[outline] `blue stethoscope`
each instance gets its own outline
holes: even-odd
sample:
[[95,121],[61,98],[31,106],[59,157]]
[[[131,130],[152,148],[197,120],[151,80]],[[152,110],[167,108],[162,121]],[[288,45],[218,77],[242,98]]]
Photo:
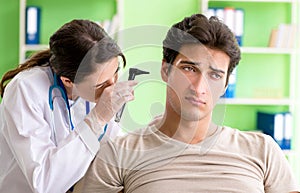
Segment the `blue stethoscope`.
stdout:
[[[52,94],[54,89],[58,89],[61,94],[66,105],[66,108],[68,112],[69,122],[70,126],[70,130],[73,131],[74,129],[74,125],[72,121],[70,106],[69,101],[67,97],[67,93],[65,88],[60,78],[53,72],[53,76],[54,82],[53,80],[53,85],[50,86],[49,91],[49,106],[52,112],[51,118],[52,120],[52,127],[53,139],[56,145],[57,145],[56,134],[54,119],[54,111],[53,98],[53,94]],[[104,129],[103,133],[99,136],[98,141],[100,141],[103,137],[106,132],[108,125],[107,123],[104,127]],[[87,115],[90,111],[90,105],[88,101],[86,101],[86,113]]]

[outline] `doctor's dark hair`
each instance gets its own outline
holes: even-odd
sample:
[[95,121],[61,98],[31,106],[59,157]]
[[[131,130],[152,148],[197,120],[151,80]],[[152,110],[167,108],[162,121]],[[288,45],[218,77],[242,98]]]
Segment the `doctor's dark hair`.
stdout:
[[225,52],[230,58],[230,62],[227,75],[226,84],[227,86],[228,82],[229,76],[238,64],[241,58],[241,53],[235,37],[229,28],[216,17],[210,17],[209,19],[205,16],[201,14],[196,14],[185,18],[181,21],[173,25],[169,30],[163,42],[163,58],[167,63],[172,64],[179,53],[180,48],[184,45],[189,44],[200,44],[205,46],[211,49],[219,50]]
[[[50,49],[38,52],[16,68],[5,73],[0,83],[0,93],[2,98],[7,84],[12,78],[22,71],[37,66],[51,66],[52,70],[59,76],[63,76],[69,78],[73,83],[76,76],[76,82],[80,82],[85,76],[90,74],[95,71],[97,64],[102,63],[119,56],[122,58],[124,66],[126,65],[125,57],[116,43],[104,30],[104,29],[97,24],[88,20],[73,20],[65,24],[50,37],[49,45]],[[85,57],[88,52],[89,57]],[[85,62],[82,62],[83,58]]]

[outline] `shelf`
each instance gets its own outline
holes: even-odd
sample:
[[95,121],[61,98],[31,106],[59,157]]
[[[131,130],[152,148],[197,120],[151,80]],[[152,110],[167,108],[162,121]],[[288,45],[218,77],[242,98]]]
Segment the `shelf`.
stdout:
[[[268,76],[272,78],[266,80],[270,86],[273,79],[282,74],[283,85],[280,87],[284,89],[284,97],[281,93],[276,99],[277,94],[272,95],[267,89],[272,87],[266,86],[266,96],[263,95],[263,91],[252,95],[243,95],[250,98],[221,98],[216,105],[219,107],[226,107],[226,111],[222,110],[221,112],[224,117],[223,122],[236,128],[255,128],[257,120],[256,114],[258,111],[275,112],[280,112],[289,111],[293,115],[291,124],[293,136],[291,136],[292,143],[295,143],[291,150],[287,149],[281,150],[289,160],[294,171],[298,176],[298,181],[300,178],[300,170],[297,158],[299,154],[297,135],[299,136],[299,122],[298,118],[299,110],[299,94],[298,90],[299,86],[299,80],[298,76],[299,68],[299,44],[291,48],[281,48],[267,47],[271,30],[283,23],[299,26],[300,0],[199,0],[202,13],[208,13],[209,7],[214,8],[231,7],[243,9],[246,17],[244,17],[244,35],[247,34],[244,38],[244,43],[247,42],[245,46],[240,47],[242,55],[243,66],[249,65],[249,74],[247,69],[242,70],[239,78],[249,78],[252,73],[261,76]],[[274,66],[267,66],[253,65],[257,60],[260,65],[266,63]],[[253,78],[252,82],[259,85],[261,83]],[[243,115],[245,112],[245,119],[240,121],[241,117],[238,115]],[[248,85],[241,85],[242,92]],[[243,77],[241,73],[247,73],[248,77]],[[255,20],[255,17],[262,18],[260,21]],[[223,113],[229,114],[228,119]],[[263,34],[260,29],[266,29]],[[245,84],[251,84],[249,79]],[[297,37],[295,41],[300,41]],[[260,70],[261,73],[255,73]],[[262,81],[265,79],[258,79]],[[264,98],[257,98],[260,96]]]
[[262,2],[277,3],[291,3],[295,1],[296,0],[208,0],[206,1],[221,2]]
[[[292,54],[296,52],[295,49],[287,48],[278,48],[260,47],[241,47],[241,52],[247,54]],[[27,44],[26,46],[25,44],[25,51],[37,51],[47,49],[49,48],[49,46],[45,44],[46,45],[42,44],[32,45]]]
[[221,98],[218,103],[218,104],[233,105],[289,105],[291,104],[291,100],[289,99],[265,99],[241,98]]
[[262,54],[291,54],[295,53],[295,49],[289,48],[279,48],[263,47],[241,47],[241,52],[244,53]]
[[26,45],[25,46],[25,51],[38,51],[47,49],[50,47],[48,45],[40,44],[32,45],[34,44],[30,45],[28,44]]
[[[69,12],[74,14],[66,14],[67,16],[62,18],[56,23],[56,18],[54,23],[51,23],[51,26],[58,26],[55,24],[61,24],[77,18],[88,19],[94,21],[100,21],[98,20],[106,21],[105,18],[111,17],[117,19],[115,24],[112,28],[112,33],[113,33],[122,26],[123,14],[124,16],[123,10],[124,4],[123,0],[116,0],[116,4],[112,1],[114,6],[117,6],[112,8],[114,9],[110,9],[104,13],[106,16],[101,17],[102,13],[97,10],[94,11],[90,14],[82,13],[81,11],[77,14],[75,10],[72,10]],[[38,44],[34,45],[26,44],[26,12],[27,0],[19,0],[19,7],[20,5],[19,12],[19,63],[23,63],[26,60],[27,52],[32,52],[44,50],[49,49],[49,45],[42,44]],[[36,2],[36,5],[44,7],[45,5],[45,13],[51,10],[56,12],[53,8],[54,4],[46,3],[48,1]],[[41,17],[43,17],[41,21],[43,24],[46,19],[44,20],[44,16],[47,18],[49,17],[43,14]],[[79,5],[74,5],[74,8],[81,10]],[[61,10],[65,11],[64,9],[60,9],[58,14],[63,14],[63,12],[60,12]],[[66,3],[64,3],[64,6],[69,5]],[[108,12],[114,12],[113,15]],[[32,5],[33,1],[28,4]],[[95,1],[91,1],[94,3],[99,2]],[[119,41],[119,35],[118,38]],[[105,5],[106,7],[106,2]]]
[[292,156],[296,154],[297,153],[293,150],[287,149],[283,149],[285,150],[282,150],[285,155],[288,156]]

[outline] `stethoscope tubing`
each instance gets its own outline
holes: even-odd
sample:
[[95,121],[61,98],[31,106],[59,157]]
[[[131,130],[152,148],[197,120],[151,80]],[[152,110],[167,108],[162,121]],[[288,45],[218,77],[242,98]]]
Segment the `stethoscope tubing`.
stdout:
[[[48,99],[50,110],[52,111],[51,114],[52,124],[51,129],[53,134],[53,138],[55,145],[57,145],[56,132],[55,128],[54,113],[53,97],[53,93],[54,89],[58,89],[61,94],[66,105],[66,107],[68,111],[69,122],[70,126],[70,130],[72,131],[74,130],[74,126],[72,120],[70,107],[69,102],[67,96],[66,89],[65,89],[61,80],[56,74],[56,73],[53,72],[53,76],[54,80],[53,85],[52,84],[49,88],[49,95],[48,93],[49,99]],[[99,136],[98,141],[101,141],[105,134],[107,130],[108,124],[105,124],[103,133]],[[87,100],[85,104],[86,109],[86,113],[87,115],[90,111],[90,105],[88,101]]]

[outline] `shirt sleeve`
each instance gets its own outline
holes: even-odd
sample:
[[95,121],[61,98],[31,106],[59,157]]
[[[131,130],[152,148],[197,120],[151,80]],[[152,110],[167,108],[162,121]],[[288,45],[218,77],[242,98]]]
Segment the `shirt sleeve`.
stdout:
[[288,161],[283,152],[277,144],[270,136],[266,136],[266,143],[268,148],[266,152],[266,167],[264,184],[265,190],[266,193],[281,193],[286,192],[286,193],[295,191],[299,191],[299,188],[294,177],[290,166]]
[[93,161],[84,177],[76,184],[75,188],[74,193],[93,193],[97,192],[106,193],[118,193],[124,189],[123,183],[123,179],[122,174],[125,172],[119,167],[118,158],[118,154],[111,141],[109,141],[102,145],[96,157]]
[[[2,106],[3,110],[3,116],[5,116],[6,125],[3,134],[22,172],[33,192],[53,193],[56,192],[65,192],[84,175],[99,148],[99,144],[96,137],[84,123],[80,124],[75,128],[76,132],[72,132],[61,139],[57,145],[51,139],[52,134],[49,120],[46,119],[47,111],[50,111],[48,103],[43,101],[48,100],[45,93],[44,95],[27,85],[22,82],[15,82],[6,91]],[[68,124],[63,124],[57,129],[59,133],[68,128]],[[46,88],[38,82],[33,82],[41,88]]]

